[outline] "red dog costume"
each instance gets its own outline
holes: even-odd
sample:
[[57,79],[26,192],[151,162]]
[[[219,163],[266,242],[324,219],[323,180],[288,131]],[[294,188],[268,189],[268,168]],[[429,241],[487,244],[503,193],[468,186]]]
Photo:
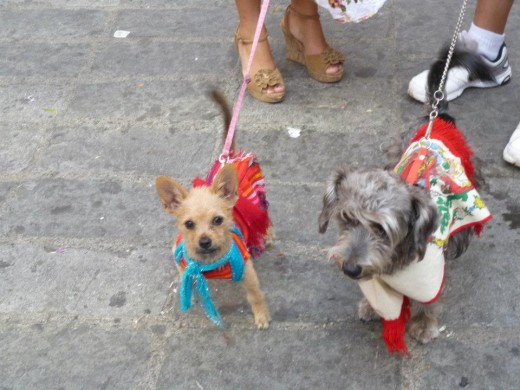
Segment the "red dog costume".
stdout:
[[410,185],[419,185],[428,191],[437,207],[441,225],[431,236],[424,258],[416,260],[404,269],[393,274],[377,276],[369,280],[359,282],[360,288],[372,307],[383,319],[383,336],[389,352],[407,353],[404,334],[409,316],[408,297],[424,304],[433,303],[440,295],[444,279],[444,256],[443,249],[451,235],[473,226],[478,235],[484,226],[492,217],[474,186],[473,170],[470,160],[472,152],[467,145],[463,135],[455,126],[454,121],[435,118],[431,135],[429,139],[424,138],[427,125],[421,128],[413,139],[394,170]]

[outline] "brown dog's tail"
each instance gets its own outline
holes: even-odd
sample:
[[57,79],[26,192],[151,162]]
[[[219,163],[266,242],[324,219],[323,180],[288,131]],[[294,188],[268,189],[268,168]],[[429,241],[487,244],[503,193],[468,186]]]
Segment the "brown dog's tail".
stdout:
[[[222,112],[224,116],[224,120],[223,143],[225,142],[230,124],[231,120],[231,111],[227,101],[224,97],[220,92],[216,90],[211,90],[211,96],[215,103],[217,103],[221,108]],[[235,151],[235,143],[233,138],[231,145],[230,152]]]

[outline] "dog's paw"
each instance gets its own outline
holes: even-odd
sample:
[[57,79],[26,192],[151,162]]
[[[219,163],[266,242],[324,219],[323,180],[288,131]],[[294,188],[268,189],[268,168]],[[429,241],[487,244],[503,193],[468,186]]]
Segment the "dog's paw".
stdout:
[[423,344],[427,344],[439,336],[440,333],[437,326],[437,321],[427,320],[423,318],[418,318],[420,319],[411,320],[408,332],[409,332],[410,336]]
[[255,325],[257,326],[257,329],[261,330],[265,330],[269,328],[271,317],[268,310],[263,310],[265,311],[258,312],[254,314]]
[[371,306],[366,298],[363,298],[359,301],[358,306],[358,310],[357,312],[359,319],[365,322],[374,321],[372,320],[377,320],[380,318],[379,316]]

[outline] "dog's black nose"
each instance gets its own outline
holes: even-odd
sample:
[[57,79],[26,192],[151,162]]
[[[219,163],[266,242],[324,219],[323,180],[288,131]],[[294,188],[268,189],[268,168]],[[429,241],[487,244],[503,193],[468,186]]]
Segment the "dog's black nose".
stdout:
[[353,264],[345,261],[343,264],[342,268],[344,273],[348,276],[352,278],[358,278],[362,271],[362,267],[356,264]]
[[211,239],[208,237],[202,237],[199,241],[199,246],[203,249],[208,249],[211,247],[212,243]]

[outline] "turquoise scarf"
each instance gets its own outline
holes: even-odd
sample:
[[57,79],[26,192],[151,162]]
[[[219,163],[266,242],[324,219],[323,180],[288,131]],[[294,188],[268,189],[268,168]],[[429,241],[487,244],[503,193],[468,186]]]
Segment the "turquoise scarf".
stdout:
[[[186,251],[184,239],[176,246],[174,253],[174,260],[179,266],[183,257],[187,264],[181,279],[180,292],[180,297],[181,311],[186,311],[191,308],[193,291],[193,286],[195,286],[195,292],[198,296],[201,305],[209,319],[219,327],[223,327],[223,321],[219,312],[215,306],[211,298],[208,283],[203,273],[214,270],[229,263],[231,268],[232,280],[238,282],[242,279],[244,271],[244,260],[240,251],[232,238],[229,250],[221,258],[210,264],[201,264],[190,258]],[[236,234],[243,240],[243,236],[237,227],[233,225],[232,232]]]

